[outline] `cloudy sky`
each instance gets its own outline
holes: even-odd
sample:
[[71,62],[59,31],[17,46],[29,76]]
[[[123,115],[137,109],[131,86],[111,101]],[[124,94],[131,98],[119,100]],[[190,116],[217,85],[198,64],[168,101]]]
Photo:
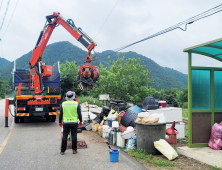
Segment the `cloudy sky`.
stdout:
[[[13,17],[7,30],[6,29],[18,0],[10,0],[8,11],[2,28],[0,31],[0,38],[2,38],[0,49],[0,56],[8,60],[12,61],[31,51],[34,47],[38,38],[39,34],[45,23],[45,16],[50,15],[54,12],[60,12],[63,17],[67,19],[71,18],[77,27],[81,27],[88,35],[94,39],[97,44],[95,51],[100,52],[107,50],[113,50],[142,39],[189,18],[214,7],[222,3],[220,0],[209,1],[209,0],[150,0],[119,0],[116,6],[117,0],[38,0],[19,0],[18,4]],[[150,58],[160,65],[165,67],[169,67],[187,74],[187,53],[183,53],[183,49],[192,46],[222,37],[222,12],[196,22],[188,26],[187,32],[178,29],[135,45],[122,51],[134,51],[147,57]],[[48,43],[49,44],[60,41],[68,41],[84,50],[86,49],[78,42],[60,25],[54,31]],[[220,62],[200,55],[193,56],[193,65],[204,66],[214,66],[221,67]],[[0,12],[0,24],[2,24],[3,18],[5,13],[8,0],[4,0]],[[104,25],[100,31],[100,29],[110,12],[115,6],[115,8]]]

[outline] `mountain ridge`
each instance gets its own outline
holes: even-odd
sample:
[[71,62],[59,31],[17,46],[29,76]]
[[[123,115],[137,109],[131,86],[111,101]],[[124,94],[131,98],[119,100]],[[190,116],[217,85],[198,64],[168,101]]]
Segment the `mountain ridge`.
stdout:
[[[176,88],[180,90],[187,87],[187,75],[180,72],[176,70],[161,66],[151,59],[135,52],[130,51],[123,53],[119,53],[119,57],[123,56],[127,59],[128,58],[139,58],[150,72],[151,72],[154,83],[152,87],[158,90]],[[58,61],[59,61],[63,64],[66,60],[71,61],[75,61],[79,65],[83,64],[87,56],[87,52],[76,46],[67,41],[62,41],[54,43],[47,45],[47,46],[43,54],[42,60],[47,64],[52,65]],[[107,54],[114,53],[110,55],[112,61],[118,58],[117,54],[110,50],[107,50],[97,54],[99,59],[92,62],[92,64],[97,66],[101,63],[107,67],[108,61],[108,57],[101,57]],[[0,62],[0,73],[3,79],[7,80],[11,77],[11,72],[14,66],[14,62],[11,62],[5,59],[7,63],[6,67],[2,67]],[[21,68],[28,69],[28,63],[32,55],[32,50],[17,59],[16,62],[16,68]],[[1,57],[0,60],[1,62]]]

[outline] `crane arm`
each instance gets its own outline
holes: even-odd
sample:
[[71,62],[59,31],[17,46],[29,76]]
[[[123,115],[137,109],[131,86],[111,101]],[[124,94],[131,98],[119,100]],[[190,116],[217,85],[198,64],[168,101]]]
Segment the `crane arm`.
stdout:
[[83,90],[89,90],[93,88],[94,87],[98,87],[98,84],[96,82],[98,79],[100,74],[98,69],[96,66],[90,65],[91,60],[92,62],[92,58],[90,55],[91,52],[97,44],[86,34],[83,32],[81,28],[77,28],[74,23],[71,19],[66,20],[61,16],[59,12],[54,12],[53,15],[46,16],[47,21],[43,29],[41,32],[35,47],[33,50],[33,54],[30,60],[29,65],[32,70],[33,70],[31,75],[30,82],[34,84],[34,89],[30,90],[35,90],[35,94],[42,94],[43,90],[42,76],[43,77],[50,77],[52,74],[52,66],[46,65],[44,65],[46,64],[41,62],[42,56],[51,35],[56,26],[61,25],[78,41],[84,46],[88,49],[88,54],[86,58],[86,65],[81,65],[79,69],[78,74],[79,74],[77,80],[80,84],[80,88]]
[[97,44],[86,34],[80,29],[82,28],[77,28],[74,24],[74,22],[70,19],[67,20],[67,21],[58,13],[54,12],[53,15],[47,16],[46,17],[48,23],[41,32],[39,38],[35,47],[33,51],[33,54],[30,60],[30,64],[31,68],[32,68],[38,64],[38,61],[41,61],[42,56],[49,39],[53,31],[57,24],[59,24],[63,26],[72,36],[84,46],[88,49],[88,53],[87,57],[89,57],[91,52]]

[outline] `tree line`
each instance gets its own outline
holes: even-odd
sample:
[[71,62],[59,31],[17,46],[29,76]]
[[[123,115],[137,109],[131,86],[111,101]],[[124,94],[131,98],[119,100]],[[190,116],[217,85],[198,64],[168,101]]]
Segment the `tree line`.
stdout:
[[152,86],[155,80],[151,80],[152,78],[151,72],[148,71],[143,63],[140,59],[131,58],[125,59],[124,55],[119,58],[119,53],[117,60],[113,61],[108,56],[109,62],[107,67],[102,64],[101,63],[99,67],[100,73],[100,77],[98,83],[100,86],[99,88],[95,88],[90,91],[81,91],[76,80],[78,72],[78,67],[74,61],[72,62],[67,61],[63,64],[60,64],[61,93],[63,98],[65,97],[65,93],[70,90],[75,91],[77,96],[85,95],[92,96],[98,98],[100,94],[108,94],[112,98],[119,99],[136,104],[141,104],[146,97],[150,96],[156,99],[160,100],[164,100],[168,103],[176,107],[182,107],[187,108],[188,94],[187,88],[184,88],[180,91],[175,88],[169,89],[171,90],[162,89],[158,91],[154,88]]
[[[119,99],[136,104],[140,104],[143,103],[144,99],[149,96],[153,97],[159,100],[165,100],[167,103],[176,107],[180,107],[187,108],[188,94],[188,89],[184,88],[180,91],[175,88],[169,89],[171,90],[163,89],[159,90],[159,91],[152,87],[155,80],[152,80],[151,72],[148,71],[142,61],[138,58],[125,58],[124,55],[119,58],[119,54],[117,60],[113,61],[108,56],[109,63],[105,66],[101,63],[99,67],[100,73],[100,77],[98,83],[100,86],[99,88],[95,88],[90,91],[81,91],[78,85],[77,81],[78,67],[75,61],[71,62],[67,60],[62,65],[60,62],[60,70],[61,90],[62,98],[66,98],[65,97],[66,92],[70,90],[75,91],[77,96],[91,96],[95,98],[98,98],[100,94],[109,94],[110,98]],[[0,76],[0,97],[3,98],[8,95],[12,94],[12,90],[13,86],[12,82],[12,78],[8,81],[2,80]]]

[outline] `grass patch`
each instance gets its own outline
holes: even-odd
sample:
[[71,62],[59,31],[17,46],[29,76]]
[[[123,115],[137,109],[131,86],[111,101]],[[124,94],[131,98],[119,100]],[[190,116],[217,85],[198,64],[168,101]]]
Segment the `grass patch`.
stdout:
[[96,106],[102,107],[104,103],[104,101],[100,101],[98,98],[94,98],[91,96],[80,96],[78,99],[78,101],[80,104],[86,102],[89,104],[98,105]]
[[148,154],[143,150],[142,149],[139,149],[135,150],[131,150],[127,152],[129,155],[133,157],[138,161],[144,164],[149,163],[147,164],[152,164],[156,166],[167,167],[173,167],[177,166],[173,163],[167,160],[166,161],[164,160],[160,160],[159,158],[152,155]]
[[188,137],[186,135],[185,138],[179,139],[177,141],[178,143],[183,144],[187,144],[188,142]]
[[216,166],[211,166],[211,170],[222,170],[222,168],[220,168]]

